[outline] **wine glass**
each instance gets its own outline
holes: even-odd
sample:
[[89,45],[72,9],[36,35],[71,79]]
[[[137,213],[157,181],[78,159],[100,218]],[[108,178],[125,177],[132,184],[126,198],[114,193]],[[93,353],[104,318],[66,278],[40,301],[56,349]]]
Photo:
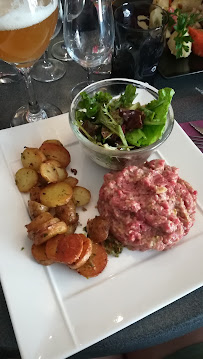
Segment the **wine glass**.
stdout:
[[[65,75],[66,71],[64,64],[61,61],[54,59],[49,58],[48,53],[48,47],[43,54],[43,58],[36,62],[33,67],[31,73],[32,78],[36,80],[36,81],[47,82],[52,82],[57,80],[61,78]],[[58,20],[56,26],[55,31],[51,39],[54,39],[59,33],[62,27],[62,20],[63,14],[62,5],[60,0],[58,0],[58,5],[59,9],[58,16]]]
[[11,1],[0,0],[0,58],[5,61],[16,66],[23,75],[27,89],[28,95],[28,106],[21,107],[16,113],[11,123],[11,126],[15,126],[44,119],[48,117],[48,113],[46,112],[46,108],[41,108],[37,102],[31,80],[30,71],[33,65],[42,55],[47,47],[55,29],[58,16],[58,0],[40,0],[36,1],[30,0],[9,0]]
[[[54,58],[59,60],[62,61],[66,62],[68,61],[72,61],[72,59],[69,55],[66,48],[64,41],[64,40],[60,41],[59,41],[54,44],[51,49],[51,53]],[[64,12],[64,0],[61,0],[62,10],[63,14]],[[62,22],[64,17],[64,15],[62,18]]]
[[56,43],[52,46],[51,53],[53,57],[61,61],[67,62],[68,61],[72,61],[72,59],[69,55],[66,48],[64,41],[63,40]]
[[104,63],[109,57],[111,55],[114,44],[114,27],[113,14],[111,0],[65,0],[64,17],[64,22],[63,26],[64,30],[64,40],[69,54],[73,60],[80,64],[83,68],[87,70],[87,81],[79,84],[72,89],[72,97],[76,97],[74,96],[91,82],[91,74],[94,68]]

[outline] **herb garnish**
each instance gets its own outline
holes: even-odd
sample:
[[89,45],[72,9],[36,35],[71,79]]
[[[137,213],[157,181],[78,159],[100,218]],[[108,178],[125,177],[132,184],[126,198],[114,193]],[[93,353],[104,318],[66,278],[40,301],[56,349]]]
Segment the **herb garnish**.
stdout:
[[170,30],[174,29],[177,33],[177,35],[174,39],[177,53],[176,54],[176,58],[180,58],[182,55],[184,49],[187,53],[189,51],[189,47],[187,44],[193,41],[192,37],[188,34],[188,27],[193,25],[197,22],[199,22],[203,21],[203,18],[201,18],[200,14],[194,13],[183,13],[181,9],[178,8],[173,11],[175,12],[170,12],[168,11],[169,20],[168,22],[168,26],[169,30]]
[[103,243],[104,243],[104,247],[107,253],[112,255],[116,257],[119,257],[123,249],[123,244],[114,238],[109,236]]

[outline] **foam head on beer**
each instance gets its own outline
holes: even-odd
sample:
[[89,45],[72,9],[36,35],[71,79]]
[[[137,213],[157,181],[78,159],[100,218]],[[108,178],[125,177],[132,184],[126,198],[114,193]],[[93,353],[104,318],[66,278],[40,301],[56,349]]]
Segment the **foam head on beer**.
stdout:
[[7,62],[18,64],[24,66],[33,62],[40,58],[47,47],[55,28],[58,16],[57,1],[58,0],[0,0],[0,58]]

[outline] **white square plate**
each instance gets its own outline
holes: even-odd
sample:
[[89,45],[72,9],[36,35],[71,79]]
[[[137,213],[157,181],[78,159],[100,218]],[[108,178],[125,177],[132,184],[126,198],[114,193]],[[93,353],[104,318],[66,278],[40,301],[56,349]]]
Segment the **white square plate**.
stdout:
[[88,280],[63,265],[56,264],[49,267],[44,267],[36,263],[31,256],[31,244],[26,235],[25,225],[30,221],[27,210],[27,202],[28,196],[20,193],[15,185],[14,174],[21,167],[20,156],[24,146],[39,147],[44,140],[50,138],[57,138],[64,144],[69,151],[72,159],[68,169],[70,175],[71,168],[78,169],[77,177],[81,185],[91,190],[92,196],[91,202],[87,207],[87,211],[79,211],[81,225],[78,229],[79,233],[86,224],[88,218],[94,217],[97,212],[95,207],[106,170],[100,167],[87,158],[73,135],[68,123],[68,114],[36,123],[0,131],[0,166],[1,170],[0,183],[0,224],[1,232],[0,271],[2,285],[21,354],[23,359],[63,359],[126,327],[198,288],[203,284],[203,262],[202,258],[203,248],[203,188],[202,184],[203,172],[203,156],[176,122],[171,135],[163,145],[154,154],[152,158],[164,158],[168,164],[180,168],[180,176],[189,182],[198,192],[198,204],[195,224],[186,237],[171,250],[164,252],[135,252],[124,250],[118,259],[109,256],[108,265],[102,274],[95,278]]

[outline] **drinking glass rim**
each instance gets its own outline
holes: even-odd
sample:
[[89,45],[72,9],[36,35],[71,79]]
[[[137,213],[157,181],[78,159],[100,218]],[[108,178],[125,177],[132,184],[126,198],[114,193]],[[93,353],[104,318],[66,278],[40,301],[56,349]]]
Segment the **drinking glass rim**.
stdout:
[[[135,3],[137,2],[126,2],[121,5],[115,10],[114,14],[114,18],[115,22],[125,29],[129,29],[136,32],[147,32],[157,30],[162,28],[167,25],[168,19],[168,13],[158,5],[146,2],[137,1],[139,2]],[[134,27],[124,25],[124,24],[117,20],[115,16],[118,11],[126,5],[138,5],[138,3],[139,3],[145,6],[146,5],[150,5],[155,7],[156,8],[160,8],[162,12],[163,13],[164,13],[167,19],[166,23],[161,26],[155,27],[154,28],[142,29],[143,28],[138,29],[132,28]]]

